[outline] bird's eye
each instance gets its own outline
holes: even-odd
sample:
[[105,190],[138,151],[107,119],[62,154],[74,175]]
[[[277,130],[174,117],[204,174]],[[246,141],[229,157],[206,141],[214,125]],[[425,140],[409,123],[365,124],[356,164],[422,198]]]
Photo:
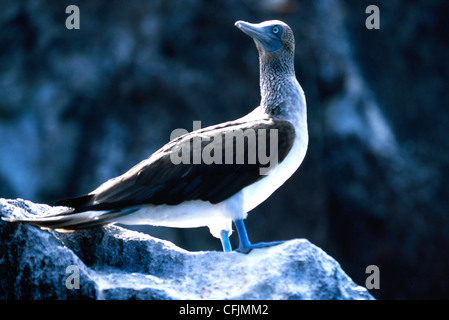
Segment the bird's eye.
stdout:
[[276,26],[275,25],[272,29],[272,31],[274,34],[278,34],[280,31],[280,27]]

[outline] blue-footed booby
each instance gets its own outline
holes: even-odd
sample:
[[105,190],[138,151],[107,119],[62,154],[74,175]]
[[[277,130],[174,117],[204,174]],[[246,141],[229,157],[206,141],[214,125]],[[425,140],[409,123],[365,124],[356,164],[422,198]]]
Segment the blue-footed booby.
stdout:
[[[75,198],[58,201],[57,205],[70,207],[64,211],[41,217],[5,220],[29,223],[45,229],[54,229],[60,231],[72,231],[115,223],[130,225],[146,224],[157,226],[188,228],[207,226],[212,235],[220,239],[225,252],[232,251],[229,239],[234,221],[239,239],[238,252],[248,252],[254,248],[275,245],[281,242],[273,242],[252,244],[248,238],[244,223],[247,213],[264,201],[296,171],[304,159],[308,144],[306,105],[304,93],[296,78],[294,68],[294,54],[295,44],[293,32],[289,26],[281,21],[273,20],[255,24],[239,21],[234,25],[253,39],[259,52],[261,105],[244,117],[193,131],[173,139],[145,160],[139,163],[123,174],[107,181],[88,194]],[[249,159],[250,155],[258,154],[254,162],[244,161],[226,162],[225,150],[235,152],[238,139],[226,140],[225,136],[230,133],[241,132],[247,133],[250,128],[258,139],[244,138],[243,159]],[[200,153],[204,154],[206,147],[216,161],[191,162],[187,161],[174,163],[173,158],[182,150],[188,150],[187,159],[191,159]],[[275,161],[264,174],[261,169],[267,167],[260,161],[261,152],[277,152]],[[257,148],[269,140],[270,148]],[[275,146],[271,144],[273,138],[277,138]]]

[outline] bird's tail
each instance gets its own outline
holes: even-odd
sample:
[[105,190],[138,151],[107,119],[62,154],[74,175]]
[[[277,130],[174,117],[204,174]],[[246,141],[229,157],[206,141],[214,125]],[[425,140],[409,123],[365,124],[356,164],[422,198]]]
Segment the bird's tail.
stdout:
[[24,223],[30,224],[45,229],[53,229],[60,232],[69,232],[101,226],[117,222],[118,218],[136,211],[137,209],[129,208],[127,209],[96,211],[91,211],[77,212],[73,209],[69,209],[58,213],[34,218],[34,217],[15,218],[9,217],[2,217],[2,219],[9,222]]

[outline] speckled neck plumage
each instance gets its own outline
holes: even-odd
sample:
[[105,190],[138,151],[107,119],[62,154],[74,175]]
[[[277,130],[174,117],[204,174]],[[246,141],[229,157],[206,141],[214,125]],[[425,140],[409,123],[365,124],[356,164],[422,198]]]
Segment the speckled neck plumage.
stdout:
[[274,54],[260,53],[259,59],[260,65],[260,77],[261,105],[269,115],[283,118],[288,113],[291,106],[298,105],[297,99],[299,99],[301,89],[296,79],[293,60],[293,54],[289,52],[285,51],[283,52]]

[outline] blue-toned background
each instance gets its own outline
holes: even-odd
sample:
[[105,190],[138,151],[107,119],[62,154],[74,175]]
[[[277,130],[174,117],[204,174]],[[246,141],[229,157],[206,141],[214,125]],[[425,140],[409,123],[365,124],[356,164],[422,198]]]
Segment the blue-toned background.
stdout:
[[[172,131],[177,128],[192,130],[192,120],[201,120],[204,126],[240,117],[255,108],[259,101],[257,49],[249,38],[233,26],[236,20],[258,22],[269,19],[280,19],[291,25],[296,37],[296,73],[307,97],[310,140],[308,154],[298,172],[268,200],[250,213],[247,224],[249,234],[254,242],[305,237],[325,250],[340,262],[344,270],[358,283],[365,285],[365,267],[374,264],[380,267],[380,290],[370,291],[376,298],[449,298],[449,193],[448,189],[449,153],[449,33],[449,1],[348,1],[326,0],[308,1],[292,0],[164,1],[64,1],[0,1],[0,198],[21,198],[50,204],[59,199],[87,193],[106,180],[122,173],[167,142]],[[220,244],[205,228],[188,230],[149,228],[151,234],[171,241],[190,250],[220,250]],[[81,29],[66,30],[66,6],[78,4],[81,14]],[[367,30],[365,7],[374,3],[380,8],[380,30]]]

